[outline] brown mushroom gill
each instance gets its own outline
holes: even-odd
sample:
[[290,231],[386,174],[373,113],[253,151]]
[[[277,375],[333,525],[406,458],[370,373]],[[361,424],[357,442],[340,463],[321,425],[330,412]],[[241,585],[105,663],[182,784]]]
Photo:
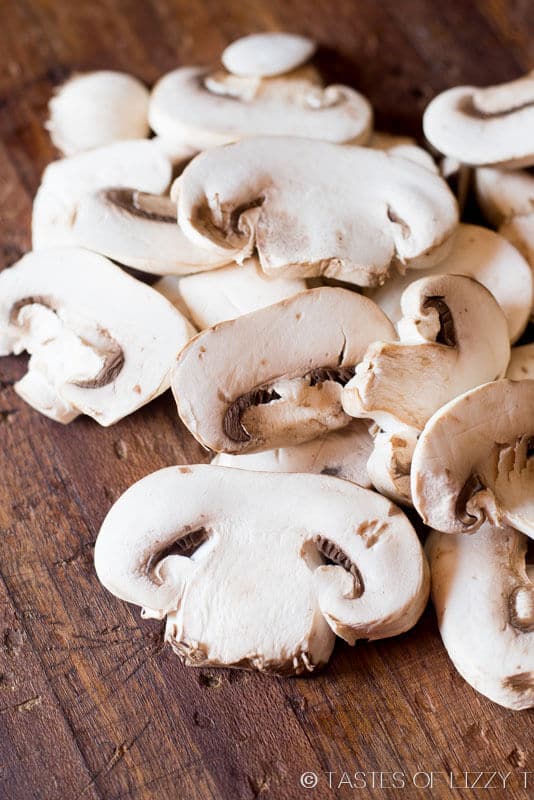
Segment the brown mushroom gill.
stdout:
[[534,106],[534,99],[528,102],[521,103],[517,105],[511,105],[498,111],[490,112],[483,111],[477,107],[473,97],[469,96],[464,99],[460,106],[460,110],[467,116],[483,120],[501,118],[513,113],[515,113]]
[[457,497],[455,514],[464,525],[469,526],[476,522],[477,518],[467,512],[467,505],[474,495],[485,488],[478,475],[474,474],[468,478]]
[[325,559],[327,564],[331,564],[336,566],[340,566],[353,576],[355,585],[355,591],[354,598],[359,597],[364,593],[364,585],[362,576],[356,565],[344,551],[337,544],[326,537],[317,534],[313,540],[316,545],[319,552]]
[[115,188],[106,190],[104,194],[107,201],[118,208],[136,217],[155,222],[177,224],[176,206],[173,201],[166,197],[155,196],[132,189]]
[[[251,436],[242,425],[242,414],[250,407],[268,404],[282,397],[274,390],[267,387],[260,387],[252,390],[233,401],[226,411],[223,420],[223,429],[225,433],[233,442],[250,442]],[[333,368],[329,367],[314,368],[302,377],[308,380],[312,388],[326,381],[332,381],[344,386],[354,375],[354,368],[350,367]]]
[[437,296],[426,297],[423,306],[424,309],[434,308],[438,314],[440,325],[440,329],[436,338],[436,343],[445,345],[451,347],[457,346],[457,341],[453,317],[451,312],[443,297]]
[[182,557],[191,558],[194,554],[209,538],[209,532],[203,527],[185,532],[167,546],[159,550],[150,557],[146,568],[148,573],[154,570],[161,561],[170,556],[176,555]]
[[[113,382],[124,366],[124,354],[120,345],[107,331],[99,330],[99,334],[106,340],[106,347],[102,354],[104,355],[104,361],[97,375],[90,379],[79,381],[71,381],[72,385],[87,389],[100,388]],[[42,296],[28,296],[14,303],[10,312],[10,324],[18,325],[18,317],[21,310],[28,305],[40,305],[57,313],[57,304],[50,298]]]

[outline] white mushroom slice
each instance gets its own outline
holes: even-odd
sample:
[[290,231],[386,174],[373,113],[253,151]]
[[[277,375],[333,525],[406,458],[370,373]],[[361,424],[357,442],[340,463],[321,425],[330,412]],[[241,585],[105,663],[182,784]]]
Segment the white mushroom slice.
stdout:
[[224,268],[182,278],[179,282],[179,292],[196,327],[201,330],[226,320],[232,319],[273,304],[306,290],[306,282],[301,279],[270,279],[261,272],[256,258],[254,257],[239,265],[234,264]]
[[426,137],[440,152],[461,162],[475,166],[494,165],[520,167],[534,163],[534,85],[533,72],[518,80],[482,90],[472,86],[462,86],[445,91],[432,100],[424,113],[423,126]]
[[494,296],[507,318],[510,339],[513,343],[521,336],[527,324],[533,300],[533,282],[532,273],[524,257],[501,235],[480,226],[461,224],[453,238],[451,251],[444,260],[434,267],[416,273],[394,274],[383,287],[367,293],[384,311],[393,322],[397,323],[402,315],[400,300],[403,292],[415,279],[424,276],[435,276],[441,274],[456,274],[472,277],[487,288]]
[[430,562],[433,600],[436,609],[441,636],[450,657],[462,677],[476,690],[502,706],[517,710],[534,707],[534,586],[526,564],[527,538],[510,528],[497,529],[486,523],[472,536],[453,536],[432,532],[426,544],[426,551]]
[[64,159],[53,162],[44,170],[41,184],[34,199],[32,219],[32,241],[34,249],[73,245],[72,227],[75,221],[79,202],[85,195],[112,186],[116,188],[133,188],[143,192],[161,194],[168,188],[172,175],[172,167],[168,158],[150,141],[138,141],[118,142]]
[[427,168],[438,174],[438,168],[430,153],[417,145],[416,140],[412,137],[396,135],[380,132],[374,132],[367,144],[368,147],[379,150],[385,151],[392,155],[406,158]]
[[[499,234],[509,241],[524,257],[529,264],[533,277],[534,275],[534,213],[525,215],[517,216],[504,223],[499,229]],[[534,297],[531,304],[530,320],[534,321]]]
[[405,516],[387,500],[352,483],[327,476],[273,474],[203,465],[163,468],[137,482],[115,503],[104,521],[95,545],[95,567],[102,584],[121,599],[143,606],[145,615],[161,619],[167,614],[166,639],[184,662],[192,666],[232,666],[285,675],[310,673],[328,661],[336,633],[352,645],[359,638],[376,639],[399,634],[414,625],[425,606],[428,590],[428,568],[417,536]]
[[0,356],[26,351],[31,355],[27,373],[15,386],[15,390],[38,411],[60,422],[68,422],[80,414],[87,414],[104,426],[110,425],[148,402],[169,387],[169,373],[178,352],[191,336],[190,326],[171,304],[148,286],[132,278],[105,258],[81,249],[64,248],[30,253],[14,265],[0,273]]
[[367,473],[374,487],[382,494],[395,502],[405,505],[412,505],[410,482],[411,463],[419,431],[413,428],[400,426],[395,432],[378,431],[374,439],[374,446],[367,463]]
[[534,344],[528,344],[526,345],[512,348],[511,353],[511,358],[507,370],[506,377],[512,380],[534,379]]
[[269,99],[279,103],[283,101],[292,102],[298,93],[306,93],[324,88],[324,83],[320,73],[312,66],[308,65],[279,77],[261,79],[257,77],[240,77],[232,74],[222,69],[207,74],[204,79],[204,86],[209,92],[237,100],[250,103],[259,97],[264,101]]
[[387,496],[401,503],[411,503],[410,484],[410,466],[418,434],[435,411],[453,398],[471,388],[504,375],[510,356],[510,348],[506,318],[492,295],[480,284],[470,278],[452,275],[439,275],[416,280],[404,291],[401,301],[403,316],[398,325],[400,342],[376,341],[370,345],[353,378],[347,383],[342,392],[342,402],[345,412],[352,416],[374,420],[385,433],[378,434],[375,450],[369,464],[369,473],[375,487]]
[[405,426],[421,430],[433,413],[450,400],[471,388],[503,376],[511,356],[506,318],[491,293],[472,278],[454,275],[436,275],[413,282],[404,292],[401,299],[403,316],[398,325],[400,342],[375,341],[370,345],[353,378],[345,386],[342,393],[343,408],[351,416],[373,419],[382,429],[393,432]]
[[256,246],[262,268],[267,274],[306,277],[322,274],[362,285],[380,285],[385,279],[392,264],[418,268],[432,264],[445,256],[449,238],[458,223],[456,203],[445,182],[431,171],[409,161],[367,148],[347,147],[297,138],[272,137],[247,140],[203,153],[191,162],[173,187],[173,196],[178,196],[178,223],[192,240],[224,252],[231,252],[237,260],[243,260]]
[[217,452],[246,453],[298,444],[346,426],[351,419],[341,409],[341,387],[353,374],[354,367],[361,359],[369,343],[378,338],[395,338],[394,329],[390,322],[372,302],[358,294],[342,289],[325,287],[301,293],[274,305],[220,324],[201,333],[180,354],[172,378],[172,387],[180,416],[193,435],[206,447]]
[[478,387],[453,400],[438,411],[428,422],[418,441],[412,461],[411,489],[415,507],[426,524],[446,533],[470,533],[476,531],[486,520],[499,527],[510,526],[530,536],[534,536],[534,380],[513,381],[503,380]]
[[362,487],[370,489],[371,485],[366,465],[373,448],[373,440],[369,432],[367,424],[361,420],[353,420],[345,428],[296,446],[241,455],[229,455],[221,452],[213,458],[211,463],[217,465],[265,472],[306,473],[326,474],[352,481]]
[[150,141],[152,145],[160,149],[164,156],[170,160],[173,169],[184,167],[193,157],[197,155],[200,150],[193,142],[171,140],[158,136],[154,136]]
[[177,274],[182,275],[216,268],[228,262],[228,257],[192,243],[184,234],[177,223],[176,204],[168,197],[150,194],[127,188],[107,188],[80,198],[71,228],[71,236],[76,245],[93,251],[133,268],[156,274]]
[[96,71],[83,74],[76,74],[59,87],[49,103],[49,119],[45,125],[55,146],[66,156],[111,143],[118,140],[143,139],[149,135],[148,114],[149,91],[139,80],[125,73],[113,71]]
[[315,42],[306,37],[294,34],[284,33],[260,33],[245,36],[235,41],[226,48],[222,55],[222,62],[228,71],[238,76],[247,76],[264,78],[289,72],[309,60],[314,54],[316,47]]
[[485,216],[489,222],[497,227],[515,216],[529,214],[534,212],[534,175],[528,170],[509,170],[485,167],[475,170],[475,186],[478,202]]
[[251,86],[248,79],[240,89],[236,79],[230,82],[229,94],[225,95],[208,88],[206,81],[210,73],[205,68],[185,67],[171,72],[159,80],[152,92],[149,109],[150,127],[158,134],[166,138],[195,142],[201,148],[224,144],[243,138],[261,135],[288,136],[300,136],[337,142],[363,142],[368,138],[372,124],[372,109],[367,99],[351,88],[340,85],[332,85],[323,89],[310,80],[262,81]]

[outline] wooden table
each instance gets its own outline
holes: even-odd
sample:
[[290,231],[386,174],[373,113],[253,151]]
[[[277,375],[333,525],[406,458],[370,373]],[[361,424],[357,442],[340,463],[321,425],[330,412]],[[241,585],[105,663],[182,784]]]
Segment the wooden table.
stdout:
[[[434,798],[476,797],[475,790],[449,789],[447,772],[461,785],[463,771],[509,771],[506,789],[487,789],[484,798],[525,798],[534,796],[534,761],[532,746],[533,712],[510,713],[479,696],[459,678],[442,648],[431,609],[411,633],[393,640],[351,648],[339,643],[326,673],[312,679],[279,680],[239,671],[185,669],[162,642],[162,624],[140,621],[138,610],[116,600],[99,585],[92,566],[93,545],[101,522],[110,505],[133,481],[165,465],[206,460],[206,456],[183,428],[168,394],[107,431],[86,418],[63,427],[35,413],[14,394],[13,383],[25,372],[25,358],[5,358],[0,361],[0,791],[1,800],[100,798],[152,798],[233,800],[350,797],[430,797],[423,787],[434,773]],[[434,93],[457,83],[490,83],[510,79],[534,65],[534,15],[530,0],[445,0],[359,0],[284,0],[220,2],[211,0],[3,0],[0,4],[0,259],[7,266],[29,248],[30,205],[43,168],[56,155],[42,126],[51,89],[74,71],[106,67],[130,71],[149,83],[177,65],[213,61],[227,42],[249,31],[287,29],[315,36],[323,47],[318,59],[328,78],[354,84],[373,101],[378,125],[394,132],[420,134],[421,112]],[[318,775],[317,789],[301,787],[300,774],[309,771]],[[402,781],[391,772],[404,773],[405,788],[386,788]],[[354,777],[354,772],[366,773],[367,789]]]

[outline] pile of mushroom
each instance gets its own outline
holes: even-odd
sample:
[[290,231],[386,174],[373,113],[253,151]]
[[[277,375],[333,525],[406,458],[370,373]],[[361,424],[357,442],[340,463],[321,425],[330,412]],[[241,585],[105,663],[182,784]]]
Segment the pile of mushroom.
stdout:
[[[210,456],[212,464],[180,465],[153,472],[131,487],[109,510],[95,544],[95,567],[102,584],[118,597],[141,607],[145,617],[167,618],[166,639],[186,665],[231,666],[284,675],[309,674],[327,663],[337,635],[349,643],[398,635],[417,624],[431,589],[443,642],[460,674],[480,692],[510,709],[534,707],[534,576],[526,555],[528,537],[534,538],[534,340],[528,324],[534,307],[534,179],[527,168],[534,165],[534,76],[493,88],[452,88],[432,100],[424,115],[424,132],[441,166],[415,139],[374,131],[371,103],[350,86],[325,86],[312,62],[316,44],[303,36],[280,33],[249,35],[226,48],[219,67],[181,66],[160,79],[150,93],[134,76],[107,71],[74,76],[51,98],[48,129],[63,157],[46,167],[32,210],[33,251],[0,273],[0,355],[30,353],[27,372],[14,388],[34,409],[63,424],[82,414],[110,426],[171,387],[179,418]],[[497,232],[461,219],[471,169],[480,209]],[[413,506],[418,531],[395,503]],[[459,177],[456,197],[442,175]],[[433,529],[423,550],[425,526]]]

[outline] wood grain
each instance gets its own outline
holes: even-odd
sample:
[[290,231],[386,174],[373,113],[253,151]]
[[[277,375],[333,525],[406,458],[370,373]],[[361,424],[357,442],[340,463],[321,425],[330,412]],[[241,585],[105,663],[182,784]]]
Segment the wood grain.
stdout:
[[[328,669],[315,679],[280,680],[234,671],[185,669],[163,644],[161,624],[140,621],[138,611],[114,599],[98,585],[92,566],[93,545],[100,523],[111,504],[134,480],[165,465],[206,460],[206,456],[179,423],[171,397],[165,396],[107,431],[85,418],[62,428],[27,408],[13,392],[13,382],[25,372],[25,359],[4,358],[0,364],[0,796],[6,800],[92,798],[234,800],[351,797],[422,797],[426,792],[413,786],[415,772],[440,773],[484,770],[510,772],[506,789],[486,789],[484,797],[520,799],[534,796],[534,774],[525,790],[521,773],[534,769],[531,732],[534,713],[511,713],[478,696],[456,674],[441,645],[431,609],[410,634],[374,645],[338,646]],[[347,0],[219,2],[215,0],[1,0],[0,5],[0,265],[12,264],[29,246],[30,204],[44,166],[56,155],[42,126],[52,88],[74,71],[102,67],[129,70],[149,83],[175,65],[215,61],[225,43],[246,32],[282,29],[313,35],[322,44],[317,60],[327,76],[359,87],[373,101],[379,127],[420,136],[420,112],[434,93],[456,83],[501,81],[534,66],[534,18],[529,0],[451,0],[439,4],[426,0]],[[359,772],[405,772],[406,787],[393,790],[391,773],[382,776],[383,788],[350,789],[345,776]],[[476,790],[450,789],[443,774],[435,776],[434,798],[473,798]],[[304,771],[317,772],[319,783],[315,790],[302,788],[298,780]]]

